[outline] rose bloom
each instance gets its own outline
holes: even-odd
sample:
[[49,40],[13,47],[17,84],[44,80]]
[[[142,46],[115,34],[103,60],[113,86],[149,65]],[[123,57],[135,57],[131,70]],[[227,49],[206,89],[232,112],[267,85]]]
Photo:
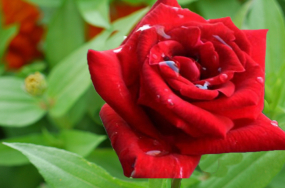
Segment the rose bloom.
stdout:
[[5,52],[4,60],[7,64],[7,69],[17,69],[28,63],[29,63],[33,60],[42,57],[41,53],[38,49],[38,45],[43,35],[44,31],[43,27],[37,24],[40,17],[40,13],[38,9],[33,5],[28,3],[21,0],[0,0],[0,7],[2,8],[3,18],[3,22],[5,26],[9,26],[15,24],[19,26],[19,31],[16,35],[11,41],[9,45],[6,54]]
[[138,24],[121,46],[114,50],[100,51],[89,50],[88,55],[88,62],[92,80],[96,90],[107,103],[102,107],[100,115],[112,144],[119,158],[126,176],[137,178],[187,178],[192,174],[200,159],[201,155],[234,152],[249,152],[285,149],[285,132],[279,128],[277,122],[269,120],[262,112],[264,101],[264,87],[266,36],[267,30],[239,30],[229,18],[207,20],[187,9],[182,9],[175,0],[158,0],[151,9]]

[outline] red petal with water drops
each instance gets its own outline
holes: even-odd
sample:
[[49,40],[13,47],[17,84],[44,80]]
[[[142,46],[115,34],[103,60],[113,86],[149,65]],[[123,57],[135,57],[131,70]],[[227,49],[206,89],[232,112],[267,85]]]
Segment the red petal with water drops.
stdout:
[[236,122],[238,124],[239,128],[231,130],[227,135],[227,137],[219,139],[213,138],[193,139],[185,137],[183,138],[180,137],[176,138],[177,142],[176,146],[180,149],[181,153],[187,155],[215,154],[219,153],[240,152],[253,152],[257,151],[280,150],[285,150],[285,133],[282,129],[277,126],[278,125],[276,121],[272,121],[262,114],[255,120],[250,122],[243,120]]
[[137,106],[123,79],[121,66],[119,61],[116,55],[112,50],[99,52],[100,51],[89,50],[88,55],[88,59],[89,69],[94,86],[99,95],[127,121],[129,125],[133,126],[136,129],[147,135],[154,137],[154,138],[158,137],[158,133],[156,129],[152,125],[149,119],[141,108],[142,107]]
[[100,113],[100,116],[102,120],[113,147],[118,155],[124,171],[125,176],[129,177],[140,178],[189,178],[192,173],[198,164],[201,156],[191,156],[181,155],[173,152],[170,147],[159,141],[161,140],[156,140],[148,138],[143,135],[139,134],[132,130],[126,122],[108,105],[104,105]]

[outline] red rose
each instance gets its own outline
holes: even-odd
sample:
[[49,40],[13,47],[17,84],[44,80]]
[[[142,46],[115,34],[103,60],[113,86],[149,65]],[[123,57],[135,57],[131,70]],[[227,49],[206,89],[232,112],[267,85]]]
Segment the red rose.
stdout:
[[262,112],[264,97],[264,76],[265,46],[267,30],[239,30],[232,22],[230,18],[207,20],[187,9],[181,9],[176,0],[158,0],[157,2],[118,49],[100,52],[91,50],[88,53],[88,62],[93,83],[97,91],[107,103],[101,110],[100,115],[113,146],[119,157],[126,176],[131,176],[137,178],[188,178],[198,164],[201,155],[206,154],[275,150],[285,150],[285,133],[277,126],[277,122],[269,120]]

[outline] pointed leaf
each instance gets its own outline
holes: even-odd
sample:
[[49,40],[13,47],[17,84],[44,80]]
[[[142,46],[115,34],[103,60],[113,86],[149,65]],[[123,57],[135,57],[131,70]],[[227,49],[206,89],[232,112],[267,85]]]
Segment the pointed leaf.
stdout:
[[64,187],[75,188],[81,187],[88,188],[90,187],[95,188],[102,188],[100,187],[109,188],[118,188],[122,187],[127,188],[142,187],[130,182],[125,182],[114,178],[108,174],[105,170],[93,163],[87,161],[81,157],[75,154],[62,150],[49,147],[39,146],[31,144],[11,143],[6,143],[7,146],[11,147],[20,151],[29,158],[29,159],[38,169],[45,179],[47,183],[51,185],[56,188],[60,188]]
[[78,7],[81,14],[86,22],[92,25],[105,28],[109,28],[110,27],[109,14],[109,0],[102,0],[98,1],[90,0],[77,0]]
[[48,61],[51,66],[55,66],[58,63],[65,57],[84,43],[84,24],[74,1],[75,0],[65,0],[54,16],[48,28],[47,36],[46,41],[46,54]]

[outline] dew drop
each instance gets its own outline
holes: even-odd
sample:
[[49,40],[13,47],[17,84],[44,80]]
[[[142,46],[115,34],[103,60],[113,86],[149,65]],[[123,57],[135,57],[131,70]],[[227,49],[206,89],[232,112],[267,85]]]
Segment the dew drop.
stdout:
[[205,72],[207,69],[206,67],[202,67],[202,68]]
[[228,79],[228,75],[226,74],[221,74],[220,76],[220,80],[224,82]]
[[161,98],[161,96],[160,95],[156,95],[156,101],[159,102]]
[[165,56],[165,54],[163,52],[161,56],[163,59]]
[[232,47],[224,41],[221,37],[217,35],[213,35],[213,37],[223,44],[227,46],[232,49]]
[[135,170],[133,170],[130,176],[130,177],[134,177],[135,173]]
[[189,28],[185,26],[181,26],[181,28],[186,29],[187,29]]
[[179,73],[179,69],[174,61],[163,61],[159,63],[160,66],[164,66],[165,65],[171,68],[174,72]]
[[208,87],[210,84],[210,83],[206,81],[204,84],[205,85],[196,84],[195,86],[200,89],[208,89]]
[[151,28],[151,26],[147,24],[148,25],[144,25],[138,29],[136,30],[139,31],[143,31]]
[[218,72],[221,72],[222,70],[220,66],[218,69]]
[[264,79],[261,77],[257,77],[257,81],[262,84],[264,83]]
[[119,48],[112,51],[115,53],[119,53],[122,49],[123,48]]
[[156,30],[158,34],[166,39],[170,39],[171,37],[165,33],[164,28],[164,26],[157,25],[159,26],[155,26]]
[[278,122],[276,120],[272,120],[271,123],[271,125],[278,127]]
[[172,100],[173,99],[168,99],[167,101],[169,106],[171,107],[175,105],[174,104]]
[[184,15],[178,14],[178,17],[182,19],[183,17],[184,19]]
[[145,153],[148,155],[152,156],[156,156],[162,153],[160,152],[162,151],[157,150],[152,150]]

